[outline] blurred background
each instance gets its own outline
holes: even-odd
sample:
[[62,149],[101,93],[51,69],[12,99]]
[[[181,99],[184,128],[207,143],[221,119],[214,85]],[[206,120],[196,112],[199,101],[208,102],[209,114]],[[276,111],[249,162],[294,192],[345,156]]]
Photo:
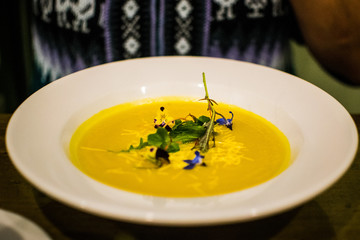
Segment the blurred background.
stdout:
[[11,1],[0,1],[0,9],[2,10],[0,16],[0,21],[2,33],[0,39],[0,112],[5,112],[9,113],[13,112],[16,108],[28,95],[27,91],[31,73],[31,52],[29,23],[28,18],[30,11],[29,6],[31,1],[23,0],[13,0]]
[[[31,1],[25,0],[13,0],[9,1],[0,1],[0,8],[3,10],[0,16],[0,21],[2,32],[0,41],[0,113],[12,113],[19,105],[23,101],[32,93],[29,90],[32,67],[31,57],[32,51],[31,46],[29,15],[30,13]],[[293,53],[293,58],[295,70],[295,74],[301,78],[310,82],[326,91],[340,102],[350,113],[360,114],[360,88],[346,85],[340,82],[325,72],[318,64],[311,55],[306,47],[293,42],[291,46]]]

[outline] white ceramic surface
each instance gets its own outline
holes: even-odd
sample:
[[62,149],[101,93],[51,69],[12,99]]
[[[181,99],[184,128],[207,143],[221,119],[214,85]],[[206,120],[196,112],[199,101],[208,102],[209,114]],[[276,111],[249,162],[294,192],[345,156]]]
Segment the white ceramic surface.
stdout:
[[31,221],[15,213],[0,209],[0,239],[3,240],[49,240],[51,239],[46,232],[37,225]]
[[[77,209],[108,218],[150,224],[181,225],[202,225],[251,220],[275,214],[295,207],[313,198],[328,188],[340,178],[350,166],[357,150],[358,142],[356,127],[350,115],[334,98],[313,85],[294,76],[269,68],[249,63],[223,59],[198,57],[155,57],[111,63],[91,68],[69,75],[46,86],[28,98],[16,111],[11,118],[6,133],[6,143],[9,155],[16,167],[30,183],[50,196]],[[206,73],[210,97],[219,101],[237,105],[265,117],[277,126],[286,134],[291,144],[293,164],[279,176],[259,186],[235,193],[203,198],[165,198],[139,195],[111,188],[93,180],[86,176],[73,166],[68,158],[68,143],[75,129],[84,121],[99,111],[120,103],[150,97],[174,95],[180,96],[203,97],[202,72]]]

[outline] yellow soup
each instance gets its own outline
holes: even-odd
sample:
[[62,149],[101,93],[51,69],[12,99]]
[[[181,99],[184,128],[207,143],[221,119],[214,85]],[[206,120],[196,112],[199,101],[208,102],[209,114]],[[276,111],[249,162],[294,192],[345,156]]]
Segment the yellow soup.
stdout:
[[198,165],[190,170],[183,169],[188,165],[184,160],[191,160],[195,158],[194,142],[179,144],[180,151],[170,154],[169,159],[171,163],[158,167],[148,160],[154,150],[149,147],[127,151],[130,145],[138,146],[140,137],[146,141],[148,135],[156,132],[154,121],[161,107],[165,108],[169,119],[185,118],[189,113],[197,117],[202,115],[209,116],[207,109],[207,103],[188,99],[171,97],[173,98],[161,98],[121,104],[102,111],[87,120],[77,130],[70,141],[70,153],[73,164],[90,177],[108,185],[127,191],[148,195],[170,197],[192,197],[209,196],[234,192],[258,185],[276,176],[289,166],[290,160],[290,147],[286,136],[270,122],[255,114],[233,105],[221,104],[215,105],[216,111],[221,113],[227,118],[231,117],[229,110],[234,114],[232,130],[223,125],[215,125],[214,129],[216,133],[215,138],[210,140],[210,150],[202,154],[205,166]]

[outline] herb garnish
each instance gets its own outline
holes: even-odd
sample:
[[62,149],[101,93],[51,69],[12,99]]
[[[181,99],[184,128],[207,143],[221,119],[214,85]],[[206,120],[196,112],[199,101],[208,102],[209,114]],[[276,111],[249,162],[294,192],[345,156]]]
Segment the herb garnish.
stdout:
[[[209,98],[207,87],[205,75],[205,73],[203,73],[203,82],[205,90],[205,98],[200,100],[206,100],[208,103],[208,109],[206,110],[210,111],[210,115],[211,117],[210,121],[209,121],[205,123],[206,131],[204,135],[200,138],[199,143],[199,147],[202,152],[207,152],[209,149],[209,145],[210,137],[211,137],[215,140],[214,134],[214,130],[213,132],[215,122],[216,112],[213,106],[213,104],[217,104],[215,101]],[[215,141],[214,140],[214,145],[215,145]]]
[[158,128],[156,132],[156,133],[148,135],[148,143],[150,146],[154,146],[162,149],[168,152],[169,153],[176,152],[180,150],[179,145],[177,142],[173,141],[173,140],[170,136],[168,131],[164,128]]
[[128,152],[132,150],[136,150],[136,149],[138,150],[143,148],[149,145],[148,142],[144,142],[142,137],[141,139],[140,137],[140,141],[138,146],[136,147],[135,147],[132,145],[131,144],[128,150],[124,150],[121,152]]
[[[207,166],[203,161],[204,157],[201,153],[206,153],[210,148],[210,141],[213,140],[213,147],[215,147],[215,135],[214,128],[215,124],[223,125],[232,130],[233,113],[230,111],[232,115],[231,119],[227,119],[221,114],[217,112],[213,106],[218,104],[212,99],[209,96],[206,82],[205,73],[202,73],[205,92],[205,96],[202,100],[207,101],[208,105],[207,109],[209,112],[210,116],[203,116],[197,117],[191,114],[190,114],[184,118],[174,120],[166,114],[164,107],[161,107],[158,116],[154,120],[156,132],[148,135],[146,143],[141,137],[138,146],[134,147],[132,144],[128,150],[124,150],[121,152],[127,152],[135,150],[139,150],[148,146],[156,148],[155,161],[151,160],[157,167],[161,167],[164,164],[170,164],[170,154],[179,151],[181,143],[195,143],[193,149],[199,149],[200,151],[195,150],[195,158],[191,160],[184,160],[188,165],[183,168],[186,169],[193,169],[196,165]],[[220,118],[216,120],[216,115],[220,115]],[[155,149],[151,148],[152,152]]]

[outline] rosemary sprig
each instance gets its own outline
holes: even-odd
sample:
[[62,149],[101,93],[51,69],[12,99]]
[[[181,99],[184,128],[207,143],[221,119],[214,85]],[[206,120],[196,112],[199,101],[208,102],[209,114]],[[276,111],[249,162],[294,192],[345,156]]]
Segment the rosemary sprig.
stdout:
[[210,121],[207,122],[205,126],[206,127],[206,131],[204,135],[199,139],[199,147],[202,152],[207,152],[209,149],[209,142],[211,137],[213,137],[214,140],[214,126],[215,122],[216,112],[213,106],[215,104],[217,104],[214,100],[210,99],[209,96],[206,82],[205,73],[203,72],[202,74],[203,78],[203,82],[205,90],[205,97],[202,99],[200,100],[206,100],[208,103],[208,111],[210,111],[211,117]]
[[[223,125],[232,130],[233,113],[230,111],[232,116],[231,119],[226,119],[225,116],[215,110],[214,106],[218,103],[209,97],[205,74],[206,73],[202,73],[205,96],[202,100],[207,101],[207,109],[211,116],[204,116],[196,117],[190,113],[184,118],[180,118],[172,121],[171,128],[166,119],[166,115],[160,117],[159,124],[155,124],[156,132],[148,135],[146,142],[141,138],[138,146],[131,145],[128,150],[123,150],[120,152],[128,152],[142,149],[146,147],[155,147],[150,150],[156,149],[155,157],[147,159],[157,166],[154,167],[158,168],[165,164],[170,164],[169,154],[180,151],[180,144],[184,143],[195,142],[193,149],[199,149],[199,151],[195,151],[195,158],[192,160],[183,160],[190,165],[188,165],[183,169],[191,169],[196,165],[200,165],[205,166],[206,164],[201,162],[204,156],[200,154],[208,151],[210,147],[210,140],[213,140],[213,147],[215,147],[215,135],[214,128],[215,124]],[[159,108],[163,115],[164,107]],[[220,115],[220,118],[216,120],[216,115]],[[193,119],[191,120],[187,119],[189,115]],[[158,118],[155,118],[155,122],[157,122]]]

